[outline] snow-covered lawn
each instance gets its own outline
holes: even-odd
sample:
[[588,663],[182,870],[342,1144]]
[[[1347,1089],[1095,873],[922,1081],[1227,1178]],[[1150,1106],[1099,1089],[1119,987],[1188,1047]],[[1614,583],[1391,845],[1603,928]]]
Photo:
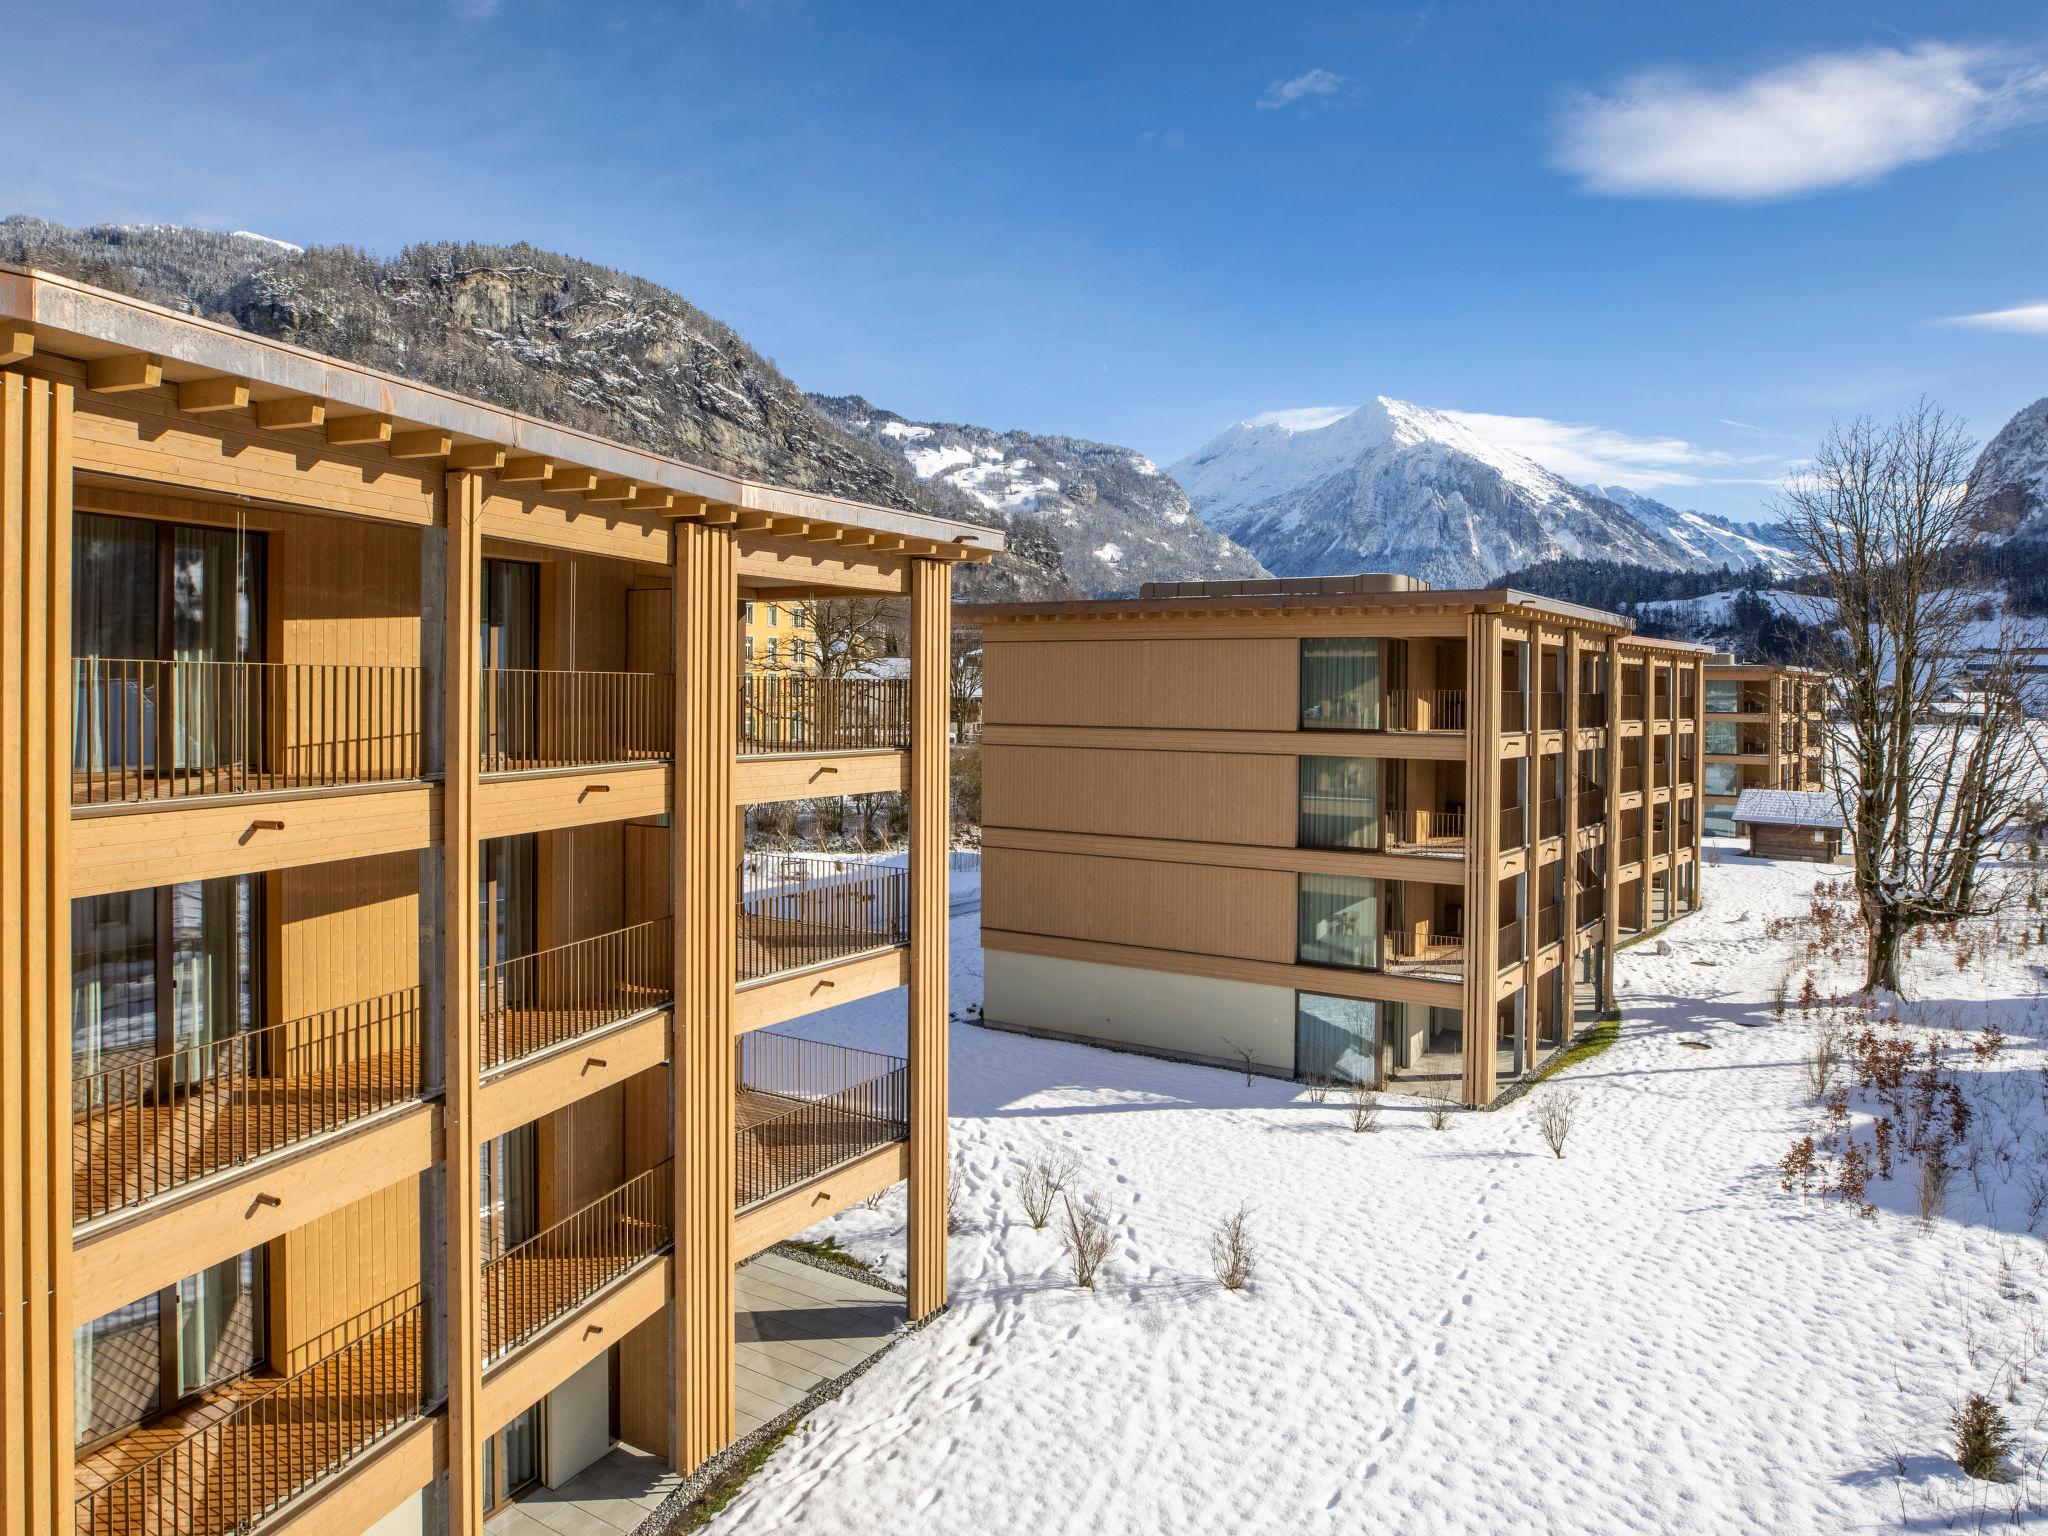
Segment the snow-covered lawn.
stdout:
[[[1778,1164],[1795,1138],[1822,1127],[1801,1071],[1812,1025],[1770,1015],[1772,983],[1800,958],[1811,926],[1771,939],[1767,924],[1808,911],[1816,884],[1844,871],[1755,863],[1711,842],[1705,909],[1617,961],[1625,1028],[1617,1046],[1566,1077],[1583,1095],[1564,1160],[1554,1160],[1536,1132],[1535,1095],[1433,1132],[1415,1101],[1391,1099],[1378,1134],[1354,1134],[1338,1099],[1317,1106],[1293,1085],[955,1024],[952,1041],[953,1138],[968,1230],[952,1239],[952,1307],[794,1433],[712,1529],[724,1532],[1834,1532],[1943,1527],[1983,1494],[1947,1461],[1947,1414],[1966,1390],[2002,1390],[2048,1343],[2043,1241],[2029,1231],[2029,1180],[2047,1172],[2037,954],[2014,943],[1961,969],[1934,943],[1914,959],[1915,1019],[1954,1033],[1977,1119],[1978,1172],[1958,1174],[1946,1215],[1921,1230],[1906,1177],[1873,1191],[1878,1216],[1782,1192]],[[1057,1150],[1074,1154],[1116,1237],[1095,1291],[1074,1288],[1056,1232],[1029,1229],[1014,1190],[1030,1160]],[[1224,1293],[1209,1273],[1208,1232],[1240,1200],[1251,1203],[1260,1269],[1248,1293]],[[901,1190],[816,1229],[900,1275]],[[802,1020],[801,1033],[900,1051],[901,995]],[[980,957],[973,910],[954,917],[956,1014],[979,1004]],[[2046,1368],[2008,1410],[2037,1455]],[[1973,1059],[1966,1042],[1994,1015],[2010,1041],[1989,1063]],[[1823,961],[1822,991],[1843,980]]]

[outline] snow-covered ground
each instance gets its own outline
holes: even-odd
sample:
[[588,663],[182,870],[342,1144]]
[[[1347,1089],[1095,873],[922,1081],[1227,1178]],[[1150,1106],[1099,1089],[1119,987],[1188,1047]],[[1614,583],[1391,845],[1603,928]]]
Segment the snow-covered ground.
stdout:
[[[1617,1046],[1561,1079],[1582,1095],[1562,1162],[1539,1139],[1535,1110],[1553,1083],[1494,1113],[1459,1113],[1438,1133],[1415,1102],[1390,1099],[1380,1132],[1356,1135],[1337,1099],[1317,1105],[1293,1085],[954,1024],[952,1128],[967,1229],[952,1240],[952,1307],[793,1433],[712,1529],[733,1532],[1832,1532],[1969,1527],[2040,1485],[1968,1483],[1948,1458],[1948,1412],[1971,1389],[2004,1395],[2028,1456],[2044,1453],[2048,1278],[2039,1229],[2048,1186],[2041,972],[2010,918],[2002,942],[1963,958],[1933,940],[1912,959],[1914,1038],[1942,1034],[1976,1115],[1945,1214],[1922,1230],[1907,1176],[1873,1188],[1874,1219],[1829,1198],[1785,1193],[1778,1165],[1796,1138],[1825,1129],[1801,1066],[1817,1026],[1797,1012],[1801,977],[1846,991],[1854,953],[1812,954],[1814,889],[1844,870],[1758,863],[1710,840],[1705,909],[1617,959],[1625,1029]],[[1116,1236],[1095,1291],[1074,1288],[1056,1232],[1027,1226],[1014,1191],[1030,1160],[1071,1152]],[[901,1190],[816,1229],[900,1275]],[[1249,1202],[1260,1267],[1249,1292],[1225,1293],[1210,1275],[1208,1233],[1239,1202]],[[803,1020],[801,1033],[900,1051],[901,994]],[[953,926],[955,1015],[972,1015],[981,994],[975,908],[959,900]],[[1994,1018],[2008,1043],[1983,1062],[1968,1047]],[[1789,973],[1794,1005],[1774,1019],[1772,987]]]

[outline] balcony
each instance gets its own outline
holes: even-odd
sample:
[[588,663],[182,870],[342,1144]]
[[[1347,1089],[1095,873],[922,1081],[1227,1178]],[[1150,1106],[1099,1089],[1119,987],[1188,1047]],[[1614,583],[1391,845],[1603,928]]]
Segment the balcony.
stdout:
[[1618,855],[1619,862],[1623,867],[1642,863],[1644,840],[1639,836],[1622,838],[1619,846]]
[[1549,905],[1539,908],[1537,915],[1537,942],[1540,949],[1559,942],[1561,929],[1563,909],[1561,905]]
[[79,1459],[75,1474],[77,1531],[86,1536],[239,1536],[304,1494],[422,1413],[421,1318],[416,1292],[406,1294],[401,1311],[292,1376],[260,1372],[213,1390],[166,1419],[138,1429]]
[[673,1162],[664,1161],[498,1256],[484,1261],[480,1279],[483,1343],[486,1365],[503,1357],[672,1244]]
[[735,1172],[735,1208],[743,1210],[880,1148],[909,1138],[907,1062],[903,1059],[757,1030],[738,1040],[738,1126]]
[[623,672],[490,668],[481,673],[479,705],[480,771],[487,774],[531,772],[570,767],[665,761],[674,753],[674,679],[666,674]]
[[800,854],[759,853],[747,855],[741,867],[738,960],[738,980],[744,984],[884,949],[905,947],[909,941],[908,881],[905,869],[855,857]]
[[1553,838],[1561,835],[1562,827],[1562,810],[1561,801],[1555,797],[1547,797],[1539,802],[1539,835],[1543,838]]
[[745,756],[780,754],[821,754],[879,750],[908,750],[911,736],[909,679],[905,678],[834,678],[803,673],[757,671],[744,674],[740,684],[740,755]]
[[1386,931],[1381,937],[1382,969],[1388,973],[1426,976],[1455,980],[1462,978],[1465,948],[1462,935],[1419,933],[1404,929]]
[[1465,819],[1463,811],[1413,811],[1397,808],[1388,815],[1385,847],[1390,851],[1413,855],[1457,857],[1464,853]]
[[1608,722],[1608,699],[1606,693],[1588,693],[1582,692],[1577,701],[1578,725],[1583,728],[1603,728]]
[[1576,814],[1578,825],[1582,828],[1600,825],[1605,822],[1607,801],[1605,790],[1598,786],[1592,786],[1579,791]]
[[1525,830],[1526,824],[1524,807],[1518,806],[1503,806],[1499,812],[1499,837],[1501,847],[1505,849],[1519,847],[1525,842]]
[[142,660],[89,657],[74,661],[73,806],[127,804],[207,796],[242,795],[415,780],[421,773],[420,723],[422,707],[420,670],[411,666]]
[[673,1001],[673,919],[666,917],[490,965],[482,968],[480,1062],[485,1073]]
[[1506,733],[1519,733],[1527,728],[1528,716],[1527,695],[1519,685],[1504,685],[1500,703],[1500,729]]
[[1392,689],[1386,693],[1382,727],[1387,731],[1401,733],[1461,733],[1467,728],[1466,693],[1461,689]]
[[1563,695],[1559,692],[1546,689],[1539,695],[1539,717],[1542,729],[1548,731],[1558,730],[1562,728],[1563,705]]
[[73,1206],[77,1224],[130,1208],[217,1172],[333,1131],[421,1094],[420,1005],[416,988],[403,991],[166,1054],[118,1053],[126,1058],[77,1075],[73,1087]]
[[1497,932],[1497,964],[1504,968],[1519,964],[1523,959],[1524,932],[1522,922],[1517,920],[1501,926]]

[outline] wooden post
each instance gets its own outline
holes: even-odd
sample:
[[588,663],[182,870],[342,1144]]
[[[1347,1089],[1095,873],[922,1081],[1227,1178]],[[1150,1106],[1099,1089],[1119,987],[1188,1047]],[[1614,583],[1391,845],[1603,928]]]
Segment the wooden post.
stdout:
[[482,1359],[478,1153],[475,1107],[479,1084],[480,1045],[479,856],[474,817],[480,766],[478,694],[482,560],[482,476],[457,470],[446,475],[444,500],[446,525],[443,661],[443,855],[441,873],[444,1027],[442,1050],[444,1081],[448,1434],[448,1530],[456,1536],[482,1536],[481,1460],[483,1441],[499,1427],[480,1422]]
[[1500,693],[1501,689],[1498,622],[1491,614],[1475,613],[1468,626],[1466,773],[1467,836],[1466,847],[1466,959],[1464,985],[1463,1093],[1466,1104],[1477,1107],[1491,1101],[1495,1077],[1495,1015],[1498,969],[1497,903],[1499,882]]
[[1693,716],[1693,752],[1691,910],[1697,911],[1702,903],[1701,893],[1704,820],[1704,743],[1704,656],[1694,656],[1690,662],[1695,678],[1695,700]]
[[908,1195],[907,1311],[914,1321],[945,1307],[948,1294],[946,1213],[948,1169],[948,854],[950,842],[950,565],[920,558],[911,564],[910,901],[911,972],[909,994],[910,1169]]
[[1577,847],[1579,791],[1577,785],[1578,759],[1580,633],[1575,627],[1565,633],[1562,662],[1564,696],[1562,701],[1563,759],[1560,766],[1561,828],[1563,838],[1560,886],[1563,986],[1567,1007],[1560,1024],[1562,1038],[1569,1040],[1576,1020],[1576,958],[1579,950],[1578,931]]
[[671,1467],[686,1475],[726,1446],[734,1436],[734,1361],[733,1236],[735,1191],[736,1075],[732,1006],[737,966],[738,813],[732,800],[737,734],[740,611],[735,542],[723,528],[681,521],[674,526],[674,774],[670,822],[675,944],[671,1106],[675,1176]]
[[0,371],[0,1286],[0,1528],[9,1536],[40,1536],[74,1529],[71,1275],[70,810],[71,716],[72,384]]
[[1622,679],[1618,636],[1609,638],[1606,651],[1608,703],[1605,749],[1607,776],[1607,826],[1604,840],[1603,945],[1599,997],[1603,1011],[1614,1005],[1614,955],[1619,936],[1620,852],[1622,824],[1620,820],[1621,767]]

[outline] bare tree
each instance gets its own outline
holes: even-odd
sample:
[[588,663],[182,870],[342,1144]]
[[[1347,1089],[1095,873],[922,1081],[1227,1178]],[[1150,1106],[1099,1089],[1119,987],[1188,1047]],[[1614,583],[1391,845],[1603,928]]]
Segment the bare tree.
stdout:
[[[1901,941],[1915,927],[1981,914],[1994,905],[1976,883],[1980,855],[2017,810],[2034,761],[2020,685],[2016,632],[2005,624],[1991,647],[1973,646],[1988,596],[1978,557],[1982,537],[1966,485],[1974,448],[1959,423],[1925,400],[1886,426],[1865,418],[1834,427],[1781,500],[1786,526],[1818,586],[1819,655],[1830,700],[1829,778],[1853,845],[1854,883],[1867,942],[1865,987],[1899,990]],[[1956,708],[1957,694],[1968,694],[1970,708]]]
[[1579,1091],[1575,1088],[1551,1088],[1539,1098],[1536,1108],[1536,1121],[1541,1137],[1556,1157],[1562,1159],[1579,1102]]
[[811,599],[798,605],[798,623],[809,631],[818,674],[827,677],[842,677],[875,658],[896,654],[901,650],[902,608],[901,600],[877,597]]
[[1210,1253],[1213,1269],[1219,1283],[1226,1289],[1234,1291],[1244,1289],[1256,1272],[1256,1250],[1249,1231],[1249,1207],[1242,1204],[1222,1221],[1210,1236]]
[[1044,1229],[1055,1201],[1078,1176],[1078,1168],[1072,1154],[1063,1152],[1041,1156],[1026,1169],[1019,1182],[1019,1198],[1029,1222],[1034,1229]]

